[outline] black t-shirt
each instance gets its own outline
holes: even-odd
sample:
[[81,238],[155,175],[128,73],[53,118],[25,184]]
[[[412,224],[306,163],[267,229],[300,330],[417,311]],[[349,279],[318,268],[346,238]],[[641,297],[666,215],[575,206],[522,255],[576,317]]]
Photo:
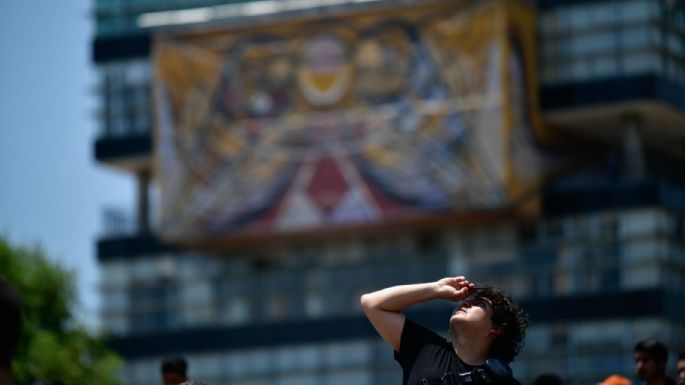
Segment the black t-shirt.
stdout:
[[[464,363],[456,354],[451,343],[433,331],[406,318],[401,337],[399,352],[395,351],[395,359],[403,369],[403,385],[419,385],[420,380],[424,379],[431,380],[440,380],[447,371],[456,374],[473,370],[474,366]],[[520,385],[516,380],[512,379],[509,383]]]

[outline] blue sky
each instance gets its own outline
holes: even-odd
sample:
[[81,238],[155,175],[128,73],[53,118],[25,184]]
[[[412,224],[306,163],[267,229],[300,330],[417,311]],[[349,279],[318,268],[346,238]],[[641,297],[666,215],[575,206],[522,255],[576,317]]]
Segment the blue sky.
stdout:
[[63,265],[77,272],[80,301],[77,311],[79,319],[89,325],[96,325],[98,302],[98,272],[95,253],[95,241],[102,232],[101,212],[104,207],[133,208],[134,181],[124,173],[96,164],[93,157],[93,141],[97,133],[95,83],[95,70],[90,60],[90,43],[93,33],[93,21],[90,15],[92,0],[53,1],[49,0],[0,0],[0,233],[16,244],[34,245],[39,243],[47,254]]

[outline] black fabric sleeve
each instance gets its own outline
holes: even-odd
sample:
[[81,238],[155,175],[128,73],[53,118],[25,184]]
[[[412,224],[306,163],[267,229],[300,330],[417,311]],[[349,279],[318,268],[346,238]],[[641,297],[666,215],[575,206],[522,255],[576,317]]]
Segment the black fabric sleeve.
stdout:
[[413,364],[422,348],[427,345],[444,345],[447,341],[436,333],[429,329],[415,322],[406,317],[402,333],[400,343],[400,350],[394,352],[394,359],[404,368],[410,368]]

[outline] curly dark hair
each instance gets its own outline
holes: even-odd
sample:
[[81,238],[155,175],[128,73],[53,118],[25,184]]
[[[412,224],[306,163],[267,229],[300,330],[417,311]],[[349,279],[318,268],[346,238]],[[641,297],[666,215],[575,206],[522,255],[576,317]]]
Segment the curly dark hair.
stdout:
[[478,290],[478,295],[490,300],[493,310],[492,321],[503,328],[503,333],[496,338],[491,347],[490,352],[491,356],[511,363],[516,356],[524,346],[524,340],[526,329],[528,326],[528,317],[514,300],[507,294],[496,288],[483,288]]

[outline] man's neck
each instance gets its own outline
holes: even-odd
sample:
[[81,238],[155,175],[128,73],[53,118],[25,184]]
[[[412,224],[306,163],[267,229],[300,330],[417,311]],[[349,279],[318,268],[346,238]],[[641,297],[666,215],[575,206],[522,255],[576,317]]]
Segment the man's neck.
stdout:
[[452,339],[453,337],[452,344],[454,349],[458,357],[466,364],[474,366],[483,364],[488,357],[490,345],[490,341],[486,338],[476,337],[478,338],[470,338],[465,335],[466,333],[460,335],[456,335],[453,332]]

